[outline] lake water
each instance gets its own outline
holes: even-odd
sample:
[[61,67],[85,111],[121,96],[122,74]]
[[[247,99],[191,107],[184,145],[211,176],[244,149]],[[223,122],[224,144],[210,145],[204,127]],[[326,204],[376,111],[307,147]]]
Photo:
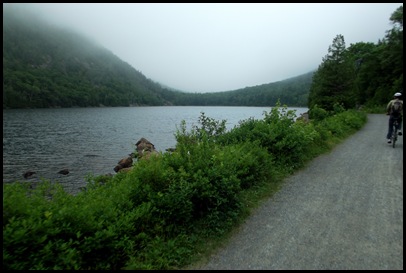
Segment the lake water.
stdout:
[[[187,128],[197,124],[202,111],[208,117],[218,120],[227,120],[227,129],[231,129],[241,121],[249,118],[262,119],[264,111],[270,112],[271,107],[234,107],[164,106],[162,107],[123,107],[89,108],[35,109],[15,109],[3,110],[3,184],[17,181],[26,181],[34,184],[44,179],[61,183],[67,191],[74,193],[87,184],[85,178],[87,174],[97,175],[110,173],[115,174],[113,169],[120,159],[135,151],[135,144],[142,136],[152,142],[158,151],[165,152],[165,149],[175,147],[176,143],[174,135],[182,120],[186,121]],[[297,116],[307,111],[307,108],[288,108],[295,110]],[[25,171],[36,171],[34,175],[27,179],[23,178]],[[63,169],[69,169],[69,174],[64,176],[57,173]]]

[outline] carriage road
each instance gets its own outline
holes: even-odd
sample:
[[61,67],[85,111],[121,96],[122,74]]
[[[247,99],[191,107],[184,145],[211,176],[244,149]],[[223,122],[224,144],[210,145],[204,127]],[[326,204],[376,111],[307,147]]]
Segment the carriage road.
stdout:
[[324,270],[403,270],[403,136],[400,137],[395,148],[387,144],[385,139],[388,116],[377,114],[369,114],[367,124],[359,131],[351,136],[329,153],[316,158],[303,169],[288,178],[282,189],[266,202],[251,215],[224,247],[220,249],[207,260],[190,269],[239,269]]

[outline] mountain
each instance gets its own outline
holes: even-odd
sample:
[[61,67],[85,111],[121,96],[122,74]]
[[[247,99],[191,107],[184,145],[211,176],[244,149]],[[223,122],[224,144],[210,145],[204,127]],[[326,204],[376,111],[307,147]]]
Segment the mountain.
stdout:
[[38,108],[61,107],[114,106],[205,105],[236,105],[255,106],[274,105],[279,98],[282,103],[292,106],[306,106],[313,72],[283,81],[235,90],[215,93],[189,93],[178,91],[155,82],[149,79],[130,65],[99,44],[70,30],[54,26],[33,15],[3,5],[3,108]]
[[283,104],[290,106],[306,107],[307,103],[309,91],[312,81],[314,71],[302,75],[278,82],[271,83],[229,91],[212,93],[203,93],[198,94],[182,93],[172,100],[175,105],[191,105],[242,106],[274,106],[278,100]]

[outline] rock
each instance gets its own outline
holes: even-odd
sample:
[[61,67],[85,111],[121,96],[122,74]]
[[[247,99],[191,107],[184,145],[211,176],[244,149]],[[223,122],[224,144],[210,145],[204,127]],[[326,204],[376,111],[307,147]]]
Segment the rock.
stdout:
[[117,173],[118,171],[119,173],[119,169],[120,171],[123,167],[120,165],[116,165],[113,170]]
[[25,179],[29,178],[30,177],[34,174],[36,174],[36,172],[32,171],[28,171],[24,173],[23,176]]
[[151,151],[153,152],[146,151],[148,152],[145,152],[142,158],[143,159],[149,159],[153,156],[158,156],[159,154],[160,153],[155,150]]
[[296,121],[300,121],[300,120],[306,123],[310,122],[309,121],[309,113],[307,112],[303,113],[300,115],[301,116],[297,118]]
[[142,138],[134,145],[136,145],[138,154],[142,154],[145,151],[151,151],[155,150],[155,148],[153,144],[151,142],[144,138]]
[[142,138],[135,144],[137,148],[136,149],[138,154],[138,158],[141,158],[147,155],[148,155],[149,158],[149,154],[153,153],[154,154],[158,154],[158,153],[155,149],[154,145],[151,142],[144,138]]
[[128,156],[128,157],[121,159],[118,163],[118,165],[120,165],[124,168],[131,167],[133,163],[133,161],[131,156]]
[[135,158],[142,159],[140,158],[148,159],[152,156],[155,155],[153,156],[159,155],[159,152],[155,150],[155,147],[151,142],[144,138],[142,138],[135,144],[136,146],[136,153],[132,153],[128,154],[128,156],[120,160],[114,168],[115,173],[122,172],[127,172],[131,170],[133,165],[133,158]]
[[120,172],[125,172],[126,173],[132,170],[133,167],[126,167],[128,168],[123,168],[118,171],[118,172],[122,173]]
[[70,172],[69,171],[68,169],[64,169],[62,170],[61,170],[57,173],[59,174],[66,175]]
[[116,173],[121,170],[121,169],[126,168],[132,167],[133,161],[131,156],[129,156],[127,157],[122,159],[117,163],[119,164],[114,167],[114,170]]

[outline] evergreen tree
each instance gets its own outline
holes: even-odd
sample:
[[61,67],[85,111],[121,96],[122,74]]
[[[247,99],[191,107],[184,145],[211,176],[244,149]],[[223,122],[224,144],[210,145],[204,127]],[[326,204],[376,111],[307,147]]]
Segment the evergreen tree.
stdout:
[[389,87],[386,91],[386,100],[391,99],[394,93],[399,91],[403,89],[403,6],[401,6],[390,16],[391,23],[393,24],[393,28],[387,31],[385,38],[386,43],[386,47],[382,55],[382,66],[387,72],[388,77],[385,80],[385,84]]
[[316,105],[328,111],[332,111],[334,109],[334,105],[339,104],[346,108],[354,107],[354,94],[350,93],[353,81],[353,76],[355,68],[353,66],[346,57],[346,50],[344,36],[340,34],[333,39],[333,43],[329,46],[327,55],[323,58],[321,63],[313,78],[313,81],[310,89],[308,105],[310,109]]

